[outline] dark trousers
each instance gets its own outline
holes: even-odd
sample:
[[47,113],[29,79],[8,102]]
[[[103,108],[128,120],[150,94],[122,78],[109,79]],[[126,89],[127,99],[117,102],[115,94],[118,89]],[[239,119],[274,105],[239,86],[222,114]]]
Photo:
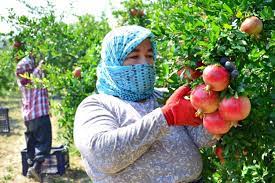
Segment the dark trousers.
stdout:
[[25,133],[25,137],[27,148],[27,156],[29,164],[31,165],[35,162],[43,162],[46,156],[48,156],[50,152],[52,143],[52,135],[51,122],[49,116],[47,115],[48,116],[43,116],[39,118],[33,120],[27,121],[25,121],[25,125],[27,129]]

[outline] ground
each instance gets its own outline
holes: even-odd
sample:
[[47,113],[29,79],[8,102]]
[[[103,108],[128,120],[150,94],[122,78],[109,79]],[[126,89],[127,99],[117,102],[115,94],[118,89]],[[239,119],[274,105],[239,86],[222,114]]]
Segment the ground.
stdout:
[[[22,175],[21,154],[21,150],[25,148],[25,144],[24,135],[25,128],[22,117],[21,112],[20,93],[14,92],[9,95],[4,97],[0,97],[0,107],[5,107],[9,108],[9,115],[11,130],[11,132],[7,134],[3,133],[0,133],[0,183],[35,183],[36,181],[27,178]],[[70,167],[63,176],[55,175],[50,175],[44,178],[43,182],[56,183],[91,183],[91,182],[85,172],[83,166],[81,159],[78,154],[74,153],[70,151]],[[53,146],[57,146],[62,145],[58,139],[58,131],[57,118],[53,116],[51,119],[53,128]]]

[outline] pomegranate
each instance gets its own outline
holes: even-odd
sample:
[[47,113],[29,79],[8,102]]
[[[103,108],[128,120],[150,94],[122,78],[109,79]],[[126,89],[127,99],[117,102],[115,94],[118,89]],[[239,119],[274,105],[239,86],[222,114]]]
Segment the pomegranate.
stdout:
[[133,9],[131,9],[130,12],[131,16],[135,17],[136,16],[144,16],[145,14],[143,10]]
[[208,114],[205,114],[205,115],[203,119],[203,125],[209,133],[216,135],[217,133],[218,135],[227,133],[230,130],[231,126],[231,122],[227,121],[226,121],[223,119],[218,111],[216,111],[216,112]]
[[144,10],[139,10],[139,16],[144,16],[145,15]]
[[80,67],[76,67],[73,72],[73,76],[77,78],[80,78],[81,76],[81,68]]
[[13,45],[14,48],[18,48],[22,46],[22,43],[19,41],[15,41]]
[[215,153],[216,155],[219,159],[222,164],[223,164],[225,160],[224,161],[223,152],[223,148],[219,146],[218,145],[215,149]]
[[190,81],[192,81],[196,79],[201,76],[202,72],[201,72],[198,70],[193,69],[189,67],[184,67],[177,72],[177,73],[180,77],[182,74],[183,78],[184,78]]
[[232,97],[228,98],[224,98],[220,103],[219,108],[219,112],[220,114],[223,118],[224,119],[228,121],[239,121],[244,119],[249,115],[251,108],[251,104],[249,98],[245,96],[239,96],[238,98]]
[[241,25],[240,30],[243,32],[245,32],[251,35],[257,35],[261,32],[263,28],[263,24],[262,21],[258,18],[254,16],[251,17],[247,18],[246,18],[244,22]]
[[138,12],[138,10],[136,9],[131,9],[130,12],[131,16],[137,16]]
[[204,81],[207,86],[206,90],[210,89],[214,91],[221,91],[227,88],[229,84],[230,78],[230,76],[228,72],[225,68],[220,65],[209,65],[204,69],[203,74],[202,76]]
[[218,92],[217,92],[210,90],[207,91],[205,88],[206,88],[206,85],[203,84],[198,86],[191,92],[190,99],[191,103],[196,110],[197,110],[196,115],[202,117],[203,113],[211,113],[217,110],[219,105],[219,96]]

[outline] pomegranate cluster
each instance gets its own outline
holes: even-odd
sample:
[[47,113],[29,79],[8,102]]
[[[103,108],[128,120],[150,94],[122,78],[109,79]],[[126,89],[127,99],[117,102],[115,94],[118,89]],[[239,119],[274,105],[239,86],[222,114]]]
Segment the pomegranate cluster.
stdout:
[[[215,64],[206,66],[202,73],[198,68],[206,65],[201,61],[197,61],[195,70],[186,66],[177,72],[181,79],[185,78],[189,82],[193,81],[202,75],[204,83],[199,85],[193,89],[190,96],[190,100],[193,107],[197,110],[196,115],[203,119],[203,125],[208,132],[214,135],[214,138],[220,138],[224,134],[228,132],[232,126],[237,126],[239,121],[243,120],[249,115],[251,108],[251,104],[249,98],[245,96],[234,96],[221,98],[220,94],[221,92],[227,90],[228,87],[231,81],[235,80],[239,76],[239,72],[236,67],[233,61],[228,58],[224,56],[219,59],[218,64]],[[261,32],[263,28],[263,24],[261,20],[254,16],[252,16],[245,19],[242,23],[240,27],[240,31],[252,36],[259,38]]]
[[234,96],[227,98],[220,99],[220,92],[226,90],[230,83],[230,78],[232,75],[228,69],[219,64],[215,64],[213,65],[208,65],[203,71],[202,76],[204,84],[199,85],[193,89],[190,96],[190,100],[193,107],[197,110],[196,115],[203,118],[203,125],[209,133],[213,134],[215,138],[220,138],[224,134],[228,132],[232,126],[237,126],[238,122],[244,119],[249,115],[251,108],[250,100],[245,96],[234,97]]

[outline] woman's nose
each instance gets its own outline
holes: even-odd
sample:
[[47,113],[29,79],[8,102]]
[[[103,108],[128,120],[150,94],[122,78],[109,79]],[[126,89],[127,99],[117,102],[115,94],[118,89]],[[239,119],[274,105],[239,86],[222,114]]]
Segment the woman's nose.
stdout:
[[138,64],[146,64],[147,62],[145,57],[140,57],[138,62],[140,63]]
[[141,56],[138,61],[139,64],[151,64],[149,59],[144,56]]

